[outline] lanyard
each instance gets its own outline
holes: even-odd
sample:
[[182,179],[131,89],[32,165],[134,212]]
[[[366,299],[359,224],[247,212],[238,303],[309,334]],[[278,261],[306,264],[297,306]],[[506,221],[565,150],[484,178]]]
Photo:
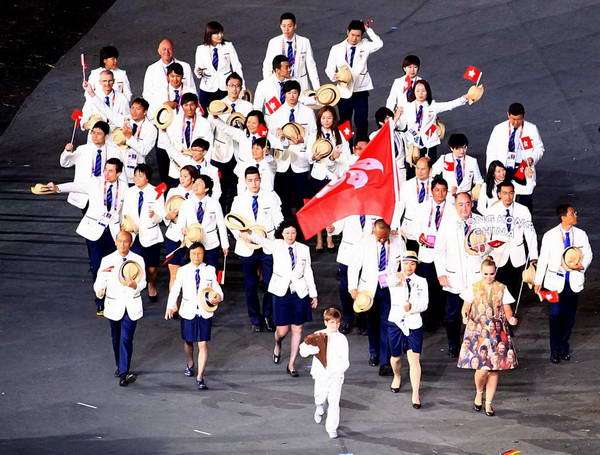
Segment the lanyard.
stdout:
[[[443,216],[443,215],[445,208],[445,201],[441,202],[443,203],[437,204],[434,200],[431,206],[429,217],[428,226],[429,229],[431,226],[431,222],[433,213],[434,205],[436,208],[439,204],[440,207],[440,221]],[[437,227],[436,225],[436,229],[437,231]]]
[[[296,36],[294,33],[294,36],[292,40],[293,42],[293,46],[292,44],[294,63],[290,64],[291,68],[291,76],[295,76],[295,67],[297,52],[297,45]],[[288,40],[284,37],[286,36],[282,36],[282,48],[281,46],[282,51],[281,54],[285,56],[287,56],[287,42]]]
[[103,187],[103,192],[104,206],[107,207],[107,191],[109,186],[113,184],[113,198],[110,212],[114,211],[118,213],[119,189],[119,179],[117,179],[116,182],[109,182],[105,180]]
[[192,139],[196,121],[196,113],[192,119],[190,119],[184,116],[183,119],[182,125],[181,136],[182,143],[186,144],[185,143],[185,130],[187,126],[187,122],[191,120],[190,133],[190,149],[191,147]]

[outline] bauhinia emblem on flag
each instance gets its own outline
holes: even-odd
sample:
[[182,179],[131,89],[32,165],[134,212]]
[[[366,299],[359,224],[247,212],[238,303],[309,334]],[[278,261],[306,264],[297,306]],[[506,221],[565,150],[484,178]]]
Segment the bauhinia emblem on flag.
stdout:
[[269,100],[265,103],[265,108],[270,115],[271,115],[280,108],[282,104],[278,98],[274,96]]
[[343,136],[348,141],[353,137],[354,133],[352,129],[351,123],[348,119],[338,126],[338,129]]
[[528,136],[526,136],[521,138],[521,141],[524,149],[532,149],[533,147],[533,143],[532,139]]
[[476,84],[478,84],[482,73],[479,69],[474,66],[468,66],[465,71],[463,75],[463,78],[472,82]]
[[392,152],[392,144],[389,121],[384,126],[362,152],[359,160],[340,178],[331,182],[327,185],[297,213],[298,221],[306,239],[310,238],[327,226],[350,215],[371,214],[379,215],[389,223],[392,216],[395,204],[394,174]]
[[267,137],[268,132],[268,128],[264,125],[263,124],[259,124],[257,128],[256,133],[259,137],[263,138]]
[[158,199],[167,191],[168,187],[166,183],[165,182],[161,182],[155,187],[156,195],[156,199]]
[[454,172],[455,168],[455,164],[454,161],[444,161],[444,169],[445,171]]
[[71,120],[75,122],[77,127],[79,125],[83,115],[82,111],[78,109],[74,109],[71,113],[71,117],[70,115]]
[[425,134],[429,137],[431,137],[433,134],[438,128],[436,124],[434,123],[426,130]]
[[545,300],[549,302],[550,303],[558,303],[559,301],[559,296],[557,291],[552,291],[545,289],[540,289],[540,290],[537,294],[541,302]]

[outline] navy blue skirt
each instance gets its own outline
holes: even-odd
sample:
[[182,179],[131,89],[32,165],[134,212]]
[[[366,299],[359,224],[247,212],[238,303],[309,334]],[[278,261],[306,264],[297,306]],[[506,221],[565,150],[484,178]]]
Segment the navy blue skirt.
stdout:
[[131,251],[135,253],[140,255],[144,260],[146,267],[158,267],[160,264],[160,257],[161,243],[154,244],[148,247],[143,247],[139,241],[139,237],[137,237],[131,247]]
[[198,315],[193,320],[188,320],[181,317],[181,336],[184,341],[189,342],[193,342],[210,341],[211,336],[212,318],[206,319]]
[[394,357],[399,357],[410,349],[415,353],[422,353],[423,335],[423,328],[414,329],[410,329],[407,337],[395,323],[388,321],[388,335],[391,351],[391,355]]
[[276,326],[301,325],[312,320],[312,311],[310,305],[310,301],[308,296],[300,299],[296,293],[290,293],[289,288],[287,292],[283,297],[272,295],[273,305],[273,320]]
[[[189,261],[188,250],[185,246],[176,252],[174,256],[169,262],[169,264],[180,266],[186,265]],[[167,255],[174,251],[181,245],[181,242],[172,240],[168,238],[165,238],[165,251]]]

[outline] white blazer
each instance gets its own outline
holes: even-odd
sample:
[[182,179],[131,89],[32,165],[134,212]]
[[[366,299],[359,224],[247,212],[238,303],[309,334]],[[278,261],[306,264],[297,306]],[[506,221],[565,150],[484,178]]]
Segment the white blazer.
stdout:
[[[280,225],[283,220],[283,216],[281,210],[281,201],[278,195],[273,191],[266,191],[261,189],[258,194],[258,211],[256,220],[252,208],[252,196],[247,190],[242,193],[235,196],[232,203],[231,212],[242,216],[251,222],[263,226],[267,232],[267,238],[274,239],[275,230]],[[245,257],[249,257],[255,252],[239,240],[239,231],[233,229],[232,233],[236,240],[235,253],[240,256]],[[271,254],[269,246],[266,243],[263,247],[264,253]]]
[[[396,229],[400,228],[404,236],[408,239],[417,240],[419,234],[417,224],[417,215],[423,204],[431,198],[431,177],[423,181],[417,179],[417,177],[413,177],[407,181],[402,183],[398,200],[397,200],[391,224],[392,229]],[[425,198],[420,204],[418,197],[422,184],[425,191]]]
[[341,233],[342,237],[338,248],[338,252],[336,261],[341,264],[349,266],[354,256],[361,241],[364,237],[372,234],[374,222],[381,217],[376,215],[366,215],[364,229],[360,223],[360,215],[351,215],[333,223],[334,231],[332,235],[337,235]]
[[[118,92],[124,95],[128,102],[131,101],[132,93],[129,80],[126,71],[120,68],[118,68],[109,70],[113,73],[114,81],[113,89]],[[102,86],[100,82],[100,75],[106,68],[99,67],[91,71],[88,77],[88,83],[93,85],[94,90],[98,93],[102,93]]]
[[[206,156],[202,162],[195,161],[192,157],[174,149],[168,149],[168,154],[171,159],[171,163],[179,169],[187,165],[190,165],[196,168],[201,175],[207,175],[212,179],[213,183],[212,193],[211,197],[218,201],[221,196],[222,192],[220,181],[218,168],[210,163]],[[175,177],[170,174],[169,174],[173,179]]]
[[[222,163],[227,163],[235,156],[237,160],[239,152],[239,144],[232,139],[231,135],[229,135],[224,131],[219,129],[213,121],[215,120],[213,116],[209,116],[208,119],[213,129],[214,141],[212,145],[211,154],[212,160]],[[249,102],[239,98],[232,102],[227,95],[221,100],[227,105],[234,108],[235,112],[239,112],[246,117],[253,108],[253,105]],[[219,117],[223,124],[227,126],[225,123],[231,114],[222,114]],[[235,129],[239,131],[236,127]]]
[[[371,77],[368,71],[368,59],[370,55],[383,47],[383,42],[380,37],[376,34],[372,28],[366,28],[366,34],[369,39],[363,38],[356,46],[355,54],[351,71],[353,79],[346,90],[341,90],[343,98],[350,98],[353,93],[373,89],[373,85]],[[335,74],[341,67],[345,65],[349,66],[350,52],[351,45],[345,40],[331,47],[325,71],[326,74],[332,82],[336,82],[334,78]]]
[[84,183],[69,182],[58,185],[59,192],[68,193],[75,192],[88,195],[89,199],[89,205],[85,214],[77,227],[76,232],[83,237],[91,241],[97,241],[102,235],[107,226],[108,226],[114,239],[120,230],[121,211],[123,204],[124,194],[128,188],[127,183],[120,179],[112,184],[112,192],[113,198],[110,211],[107,210],[106,201],[106,196],[111,184],[103,179],[95,179]]
[[[236,50],[231,42],[226,41],[216,46],[203,44],[196,47],[195,60],[195,66],[194,71],[197,76],[198,70],[202,70],[202,76],[199,77],[199,89],[205,92],[215,92],[218,90],[227,91],[226,79],[232,72],[236,72],[243,80],[243,75],[242,66],[239,60]],[[212,66],[213,49],[217,49],[218,59],[217,70]]]
[[[404,106],[410,102],[407,99],[407,92],[404,90],[406,85],[406,74],[401,77],[395,79],[390,90],[390,92],[386,101],[386,107],[394,112],[397,107]],[[411,81],[413,89],[416,81],[423,79],[419,76],[417,76]]]
[[440,229],[446,217],[455,215],[455,209],[451,202],[447,199],[439,204],[434,201],[433,196],[423,203],[416,212],[416,220],[414,224],[415,230],[415,240],[418,240],[422,233],[426,239],[429,237],[430,243],[433,243],[432,248],[420,243],[418,253],[419,261],[425,263],[432,263],[434,260],[434,249],[438,233],[438,228],[436,227],[435,218],[438,204],[440,206],[441,219],[439,223]]
[[[252,148],[253,142],[260,137],[255,134],[250,134],[246,129],[242,130],[228,125],[221,119],[216,119],[211,116],[209,120],[215,132],[215,145],[218,140],[225,141],[222,145],[233,144],[233,147],[228,150],[228,154],[233,153],[236,160],[236,165],[233,172],[238,176],[238,183],[244,183],[244,173],[247,167],[255,164],[252,158]],[[213,158],[216,156],[213,153]]]
[[293,79],[284,79],[283,81],[279,81],[276,77],[274,73],[273,73],[258,82],[255,92],[253,103],[254,109],[261,111],[265,114],[265,119],[271,117],[269,111],[265,108],[265,104],[274,97],[278,100],[280,100],[281,88],[280,82],[282,83]]
[[[397,275],[394,275],[390,278],[391,282],[389,287],[391,303],[388,321],[395,323],[407,336],[409,333],[409,329],[417,329],[422,327],[422,322],[421,313],[427,309],[428,305],[428,284],[426,279],[413,273],[406,278],[410,279],[410,295],[405,279],[401,282],[397,279]],[[411,309],[406,313],[404,306],[408,301],[411,305]]]
[[[312,361],[310,374],[314,379],[339,378],[343,381],[345,371],[349,368],[349,345],[346,336],[338,331],[327,333],[327,351],[326,353],[327,365],[326,369],[315,355]],[[308,345],[304,342],[299,345],[299,352],[302,357],[307,357],[318,353],[320,349],[316,346]],[[325,330],[315,332],[326,332]]]
[[[543,237],[537,267],[535,278],[535,284],[540,285],[549,290],[562,292],[565,284],[565,274],[566,270],[562,267],[562,254],[564,249],[562,225],[558,225],[545,233]],[[593,255],[587,234],[583,230],[573,226],[570,232],[570,239],[571,245],[581,248],[583,254],[582,265],[585,268],[581,271],[569,271],[569,280],[570,286],[573,292],[578,293],[584,289],[585,273],[592,260]]]
[[[349,145],[346,139],[340,134],[340,143],[336,145],[336,139],[333,131],[322,127],[322,133],[321,138],[329,141],[334,148],[339,147],[340,151],[339,157],[334,160],[327,158],[317,161],[312,161],[312,150],[314,143],[317,139],[316,133],[308,137],[308,141],[306,145],[306,150],[308,151],[309,163],[312,165],[311,170],[311,177],[317,180],[323,180],[327,179],[332,180],[344,174],[347,168],[347,164],[350,160],[352,153]],[[327,139],[326,134],[331,136]]]
[[[525,241],[527,244],[527,249],[529,252],[529,260],[536,260],[538,257],[538,251],[537,236],[529,209],[525,206],[515,202],[508,208],[504,206],[500,201],[491,207],[486,213],[486,223],[490,224],[494,227],[492,240],[496,239],[507,242],[499,247],[492,249],[491,254],[498,268],[506,265],[509,259],[513,267],[519,267],[525,264],[527,259],[527,255],[525,249]],[[507,228],[507,208],[512,219],[510,233]]]
[[[495,182],[494,188],[492,191],[492,198],[488,197],[487,192],[486,184],[485,180],[482,184],[481,190],[477,202],[477,211],[483,215],[487,214],[491,207],[499,200],[496,187],[500,182]],[[515,195],[524,194],[531,194],[535,185],[535,179],[527,178],[525,185],[521,185],[513,180],[511,182],[513,183],[515,191]]]
[[[108,96],[110,106],[105,105],[105,98],[106,96],[102,90],[96,93],[97,96],[105,107],[116,114],[122,116],[127,116],[130,114],[129,103],[126,97],[121,93],[113,90]],[[100,110],[97,106],[97,104],[86,92],[85,97],[86,100],[82,109],[82,117],[80,123],[80,127],[82,131],[85,131],[84,124],[89,120],[92,115],[98,115],[105,121],[109,123],[111,131],[121,125],[114,124],[106,114],[104,109]],[[88,133],[88,142],[91,142],[91,127]]]
[[207,250],[211,250],[220,246],[225,249],[229,248],[229,243],[222,210],[218,200],[211,197],[205,196],[201,201],[191,192],[188,198],[180,208],[177,224],[180,229],[186,228],[192,224],[198,223],[197,213],[198,205],[202,202],[204,210],[204,216],[201,224],[204,230],[204,239],[203,244]]
[[[223,298],[224,295],[216,276],[215,267],[202,263],[197,267],[191,262],[177,269],[176,277],[173,285],[169,292],[167,303],[167,309],[177,310],[177,301],[181,293],[182,297],[178,312],[183,319],[189,320],[193,319],[198,315],[205,319],[213,318],[214,312],[205,311],[200,304],[201,299],[206,297],[200,292],[207,287],[211,288]],[[200,270],[200,282],[197,290],[196,288],[196,269]]]
[[[508,144],[512,128],[507,120],[495,126],[491,134],[487,145],[486,156],[486,170],[493,160],[500,160],[505,166],[516,168],[523,159],[532,158],[535,166],[542,158],[544,151],[544,146],[539,133],[537,126],[530,122],[524,121],[523,126],[516,131],[515,138],[515,151],[514,155],[510,154],[508,150]],[[532,194],[533,189],[536,185],[536,175],[534,171],[531,185],[521,189],[521,194]]]
[[[130,187],[126,190],[123,203],[122,216],[127,215],[137,224],[139,230],[138,235],[141,246],[148,247],[164,241],[164,238],[160,228],[160,223],[164,217],[164,197],[162,194],[158,199],[154,186],[148,183],[142,190],[136,186]],[[140,213],[138,215],[138,206],[140,190],[143,194],[143,201]],[[151,209],[154,213],[152,218],[149,214]],[[134,240],[137,234],[132,234]]]
[[[291,67],[291,76],[299,81],[303,91],[309,88],[309,77],[313,88],[317,89],[320,85],[318,73],[312,50],[311,44],[309,39],[295,34],[291,39],[294,55],[294,63]],[[279,35],[269,40],[265,57],[263,62],[262,69],[263,79],[267,79],[272,73],[272,65],[274,57],[281,55],[287,56],[288,42],[284,35]]]
[[[179,215],[181,212],[181,206],[176,219],[172,220],[168,220],[164,217],[163,221],[167,229],[165,233],[165,237],[175,242],[182,241],[182,233],[181,226],[179,223],[180,220]],[[166,196],[165,201],[168,201],[171,197],[176,195],[184,197],[186,199],[192,197],[193,193],[191,189],[187,190],[180,185],[179,186],[169,189]],[[165,212],[166,215],[166,209]]]
[[381,275],[383,280],[387,280],[389,284],[390,276],[395,274],[399,269],[402,257],[406,249],[405,245],[400,236],[391,237],[386,243],[387,249],[387,263],[385,271],[379,272],[380,244],[376,239],[374,235],[364,237],[358,246],[355,251],[355,256],[348,268],[348,291],[355,289],[371,292],[374,296]]
[[[432,165],[430,175],[434,176],[440,174],[448,184],[450,200],[455,199],[451,194],[452,187],[457,187],[457,192],[468,192],[470,195],[473,185],[484,183],[477,161],[473,156],[465,155],[461,160],[461,164],[463,175],[463,179],[460,185],[458,185],[456,175],[456,160],[451,152],[439,157],[437,161]],[[451,172],[446,168],[454,168]]]
[[[146,286],[145,263],[143,258],[139,255],[130,251],[124,258],[117,250],[102,259],[97,277],[94,283],[93,287],[97,297],[105,299],[104,308],[104,317],[114,321],[118,321],[122,319],[126,310],[129,317],[133,322],[139,319],[143,316],[143,308],[140,293]],[[141,279],[135,290],[120,283],[118,277],[120,266],[127,260],[131,260],[141,265],[142,275]]]
[[196,94],[196,87],[190,66],[188,63],[175,59],[168,64],[164,64],[161,59],[150,65],[146,70],[144,79],[142,96],[150,105],[148,115],[152,120],[156,112],[161,105],[166,101],[170,100],[169,95],[169,86],[167,76],[167,68],[170,63],[176,62],[182,65],[184,74],[182,81],[183,89],[182,93],[190,92]]

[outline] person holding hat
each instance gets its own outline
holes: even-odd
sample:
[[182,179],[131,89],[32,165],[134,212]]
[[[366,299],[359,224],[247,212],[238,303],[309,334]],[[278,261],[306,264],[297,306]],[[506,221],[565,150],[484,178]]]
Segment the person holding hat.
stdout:
[[420,150],[421,156],[429,156],[434,162],[437,158],[437,147],[440,143],[439,130],[436,124],[437,120],[437,115],[442,112],[448,111],[467,104],[467,96],[466,94],[454,100],[446,102],[438,102],[433,99],[431,88],[428,82],[424,79],[420,79],[414,83],[414,100],[411,99],[403,108],[403,112],[400,118],[400,127],[407,132],[406,137],[409,143],[416,145]]
[[391,277],[389,290],[391,298],[391,304],[387,326],[391,355],[390,361],[394,376],[390,388],[393,393],[399,393],[401,384],[401,356],[406,352],[410,370],[410,379],[412,390],[412,405],[414,409],[421,409],[421,403],[419,391],[420,387],[421,375],[420,355],[422,351],[423,337],[422,321],[420,313],[426,310],[428,305],[428,288],[426,279],[415,274],[418,262],[417,252],[407,250],[402,257],[401,270]]
[[542,240],[535,278],[534,291],[539,294],[542,288],[559,293],[557,303],[550,303],[549,317],[551,362],[557,364],[562,360],[569,361],[571,357],[570,344],[570,336],[575,322],[575,318],[579,296],[584,287],[585,273],[591,262],[593,256],[588,237],[585,231],[577,227],[578,219],[577,210],[570,203],[558,205],[556,212],[560,220],[560,224],[544,233]]
[[[337,73],[343,67],[349,68],[352,76],[350,81],[342,92],[342,98],[338,104],[341,122],[354,119],[355,130],[358,137],[366,137],[368,133],[368,101],[369,91],[373,89],[373,84],[367,66],[369,56],[383,47],[383,42],[371,27],[372,23],[368,21],[352,20],[347,27],[346,38],[340,43],[333,45],[330,50],[325,71],[330,80],[334,83],[338,81]],[[363,38],[366,32],[368,39]]]
[[[246,304],[253,331],[260,332],[265,328],[269,331],[275,331],[272,320],[273,312],[273,306],[271,294],[266,292],[263,297],[262,312],[261,310],[258,296],[258,279],[257,268],[261,269],[262,280],[266,283],[270,282],[273,269],[273,263],[272,252],[269,245],[254,249],[245,242],[240,240],[240,230],[230,229],[236,239],[235,252],[241,259],[244,282],[244,289]],[[253,225],[258,225],[264,229],[267,238],[274,239],[275,230],[283,220],[281,209],[281,202],[277,194],[273,191],[267,191],[261,188],[261,178],[258,168],[250,166],[245,171],[246,191],[237,195],[233,200],[231,213],[242,217]]]
[[[204,373],[208,357],[208,343],[211,339],[212,319],[214,315],[214,307],[223,301],[224,295],[216,276],[216,272],[214,267],[203,262],[205,249],[202,243],[197,242],[190,244],[189,251],[190,262],[177,270],[175,282],[170,290],[164,319],[169,320],[173,318],[175,313],[179,313],[181,320],[181,333],[186,361],[184,375],[191,378],[194,374],[194,343],[198,344],[198,359],[196,380],[197,388],[201,390],[208,389],[204,377]],[[181,294],[181,302],[178,309],[177,302]],[[203,305],[205,299],[211,306]]]
[[492,131],[487,145],[486,156],[486,167],[493,161],[498,160],[504,164],[507,169],[507,178],[512,179],[513,174],[519,167],[520,163],[525,160],[530,173],[528,180],[532,179],[532,185],[524,185],[519,184],[515,188],[517,195],[517,202],[522,203],[533,213],[533,190],[535,186],[536,178],[535,165],[543,158],[544,146],[536,124],[524,120],[525,114],[525,107],[520,103],[513,103],[508,107],[507,120],[496,125]]
[[[283,55],[276,55],[272,61],[272,73],[258,82],[256,89],[253,103],[254,109],[258,110],[264,113],[267,118],[279,108],[285,101],[285,93],[283,89],[284,83],[291,79],[291,67],[288,57]],[[270,103],[273,98],[278,101],[272,105]]]
[[[507,179],[507,172],[506,168],[502,162],[498,160],[494,160],[489,165],[482,189],[479,193],[476,206],[479,213],[486,215],[488,210],[499,201],[498,197],[497,188],[498,184],[499,184]],[[517,196],[523,192],[528,190],[535,186],[535,181],[530,177],[526,176],[526,181],[524,185],[517,183],[514,179],[510,181],[514,185],[515,193]],[[474,201],[477,198],[473,197]]]
[[276,326],[276,330],[274,335],[275,343],[273,354],[273,361],[276,365],[280,362],[282,341],[291,330],[291,337],[290,356],[286,372],[294,378],[299,375],[295,367],[295,362],[302,337],[303,324],[312,320],[312,314],[311,310],[316,308],[318,304],[317,290],[314,280],[309,247],[296,241],[298,229],[292,220],[284,220],[277,229],[277,239],[271,239],[242,231],[239,237],[245,240],[254,242],[264,247],[268,247],[272,253],[273,261],[273,272],[268,284],[268,292],[272,294],[273,306],[273,320]]
[[116,91],[122,93],[128,102],[131,100],[132,94],[128,77],[126,71],[120,68],[119,67],[119,53],[116,47],[109,45],[101,48],[99,54],[99,67],[91,71],[88,77],[88,83],[92,85],[96,91],[102,91],[102,85],[100,82],[102,70],[110,70],[113,74],[115,82],[114,87]]
[[399,236],[390,236],[390,227],[382,218],[374,222],[373,234],[364,238],[357,246],[354,259],[348,267],[348,290],[354,300],[360,291],[367,291],[373,298],[373,307],[367,311],[367,324],[369,343],[369,366],[379,366],[379,375],[384,376],[391,373],[389,343],[387,325],[390,309],[390,293],[388,287],[388,276],[398,270],[400,261],[405,248],[404,243]]
[[442,155],[432,166],[431,171],[433,175],[441,174],[448,184],[450,197],[454,197],[457,193],[464,192],[471,193],[472,188],[476,185],[481,185],[483,181],[476,158],[467,155],[468,145],[468,140],[465,134],[459,133],[453,133],[448,139],[448,143],[451,153]]
[[195,56],[195,66],[194,71],[199,80],[199,89],[198,94],[201,106],[206,110],[211,101],[221,99],[227,94],[226,89],[226,78],[234,71],[243,78],[242,66],[240,62],[235,48],[231,42],[224,39],[224,28],[219,22],[213,21],[209,21],[206,25],[202,44],[197,46]]
[[[121,213],[125,193],[128,187],[120,178],[123,168],[123,163],[116,158],[109,158],[104,167],[103,178],[94,179],[83,182],[71,182],[60,184],[48,183],[48,188],[52,191],[58,193],[79,193],[88,195],[89,206],[78,226],[76,232],[86,239],[91,271],[94,280],[96,280],[102,258],[115,250],[114,240],[120,229]],[[103,316],[104,302],[102,298],[96,297],[96,315]]]
[[[323,416],[327,411],[325,428],[330,438],[336,438],[340,415],[340,409],[339,405],[341,394],[341,390],[344,380],[344,373],[349,367],[349,348],[347,339],[339,330],[341,322],[341,312],[337,309],[332,307],[325,310],[323,314],[325,328],[307,336],[299,348],[300,355],[304,357],[312,355],[311,375],[315,381],[314,390],[314,398],[316,407],[314,415],[314,419],[317,424],[321,423]],[[327,410],[325,410],[325,402],[327,402]]]
[[189,198],[184,201],[181,207],[179,216],[178,225],[181,229],[185,238],[187,228],[192,225],[197,224],[201,225],[204,233],[201,241],[205,249],[203,254],[205,262],[216,269],[218,268],[220,254],[222,249],[223,256],[227,256],[229,248],[229,242],[222,212],[221,207],[216,198],[212,197],[213,183],[212,179],[208,175],[200,174],[192,185],[192,193]]
[[402,68],[404,72],[403,76],[394,80],[390,92],[386,101],[386,107],[392,111],[395,111],[398,107],[402,107],[414,100],[414,88],[416,81],[423,79],[418,74],[421,64],[419,57],[415,55],[407,55],[402,62]]
[[160,260],[160,252],[164,238],[159,224],[164,219],[164,196],[157,194],[155,186],[148,182],[152,177],[152,168],[146,164],[138,164],[134,172],[134,185],[125,192],[122,211],[122,218],[129,217],[136,229],[132,234],[134,238],[131,250],[143,257],[147,268],[147,275],[148,295],[151,302],[156,302],[158,298],[158,293],[156,282]]
[[290,12],[285,12],[280,17],[280,27],[282,34],[269,40],[266,53],[262,67],[263,78],[267,79],[271,74],[273,58],[278,55],[283,55],[287,57],[290,67],[290,71],[291,77],[297,79],[300,83],[303,91],[309,88],[309,78],[314,90],[320,86],[319,78],[310,40],[296,33],[297,24],[295,15]]
[[[397,123],[402,111],[401,109],[397,109],[395,113],[386,107],[380,107],[375,114],[375,119],[378,129],[369,134],[369,140],[372,140],[379,132],[382,127],[386,124],[389,119],[393,119],[394,128],[393,132],[394,150],[394,154],[397,167],[397,176],[400,183],[406,181],[407,174],[406,167],[406,160],[403,142],[402,135]],[[412,173],[414,178],[414,170]]]
[[[97,297],[105,300],[104,316],[109,320],[114,356],[117,369],[114,374],[119,380],[119,385],[125,387],[136,380],[136,375],[130,371],[131,361],[133,350],[133,340],[138,320],[143,317],[143,307],[140,293],[146,286],[145,266],[144,259],[139,255],[131,251],[132,239],[131,233],[121,230],[117,235],[114,244],[117,250],[102,258],[99,267],[99,271],[94,283],[94,291]],[[129,263],[134,267],[135,273],[124,275],[124,266]]]
[[515,195],[515,187],[511,181],[504,181],[497,184],[497,191],[499,202],[491,207],[486,213],[486,217],[491,220],[494,228],[493,240],[500,240],[505,243],[491,250],[491,255],[497,266],[497,279],[503,283],[513,295],[518,295],[521,285],[521,278],[523,269],[531,264],[537,262],[538,254],[537,236],[530,212],[527,207],[514,201]]
[[[275,176],[277,171],[277,164],[274,158],[269,152],[270,150],[267,138],[259,138],[254,141],[252,147],[251,160],[243,164],[247,167],[252,166],[258,167],[261,177],[261,187],[267,191],[273,191],[274,189]],[[238,194],[246,189],[239,183],[237,189]]]
[[[66,144],[59,160],[61,167],[66,168],[75,166],[74,180],[75,183],[84,185],[91,180],[103,180],[103,170],[107,161],[112,158],[122,161],[123,156],[122,151],[111,142],[107,142],[107,136],[110,130],[108,123],[99,120],[93,127],[90,132],[91,141],[79,146],[75,149],[72,143]],[[86,192],[78,193],[74,192],[69,194],[67,202],[81,209],[84,214],[88,203],[88,196]],[[125,178],[123,175],[122,179],[125,183]]]
[[[183,237],[182,229],[179,223],[179,213],[182,208],[183,202],[191,197],[193,193],[192,187],[200,174],[195,166],[187,165],[180,168],[180,173],[179,186],[168,189],[166,197],[164,222],[167,227],[165,234],[165,255],[169,256],[174,253],[168,262],[169,276],[169,289],[171,289],[174,282],[177,270],[183,265],[185,265],[189,259],[186,254],[187,248],[180,248]],[[180,202],[175,203],[176,199]]]
[[[486,258],[481,265],[481,279],[464,289],[460,295],[464,302],[461,311],[463,322],[465,326],[464,341],[459,356],[458,367],[475,369],[474,378],[476,394],[473,404],[474,411],[481,411],[483,406],[483,394],[485,390],[485,415],[490,416],[496,415],[492,405],[499,379],[499,370],[515,369],[518,365],[513,344],[508,325],[515,326],[518,322],[513,313],[511,305],[515,300],[506,287],[496,279],[497,268],[492,258]],[[508,351],[514,352],[510,362],[506,362]],[[470,358],[469,362],[464,361],[465,357]],[[490,361],[497,357],[497,361]],[[473,361],[474,357],[479,361]]]

